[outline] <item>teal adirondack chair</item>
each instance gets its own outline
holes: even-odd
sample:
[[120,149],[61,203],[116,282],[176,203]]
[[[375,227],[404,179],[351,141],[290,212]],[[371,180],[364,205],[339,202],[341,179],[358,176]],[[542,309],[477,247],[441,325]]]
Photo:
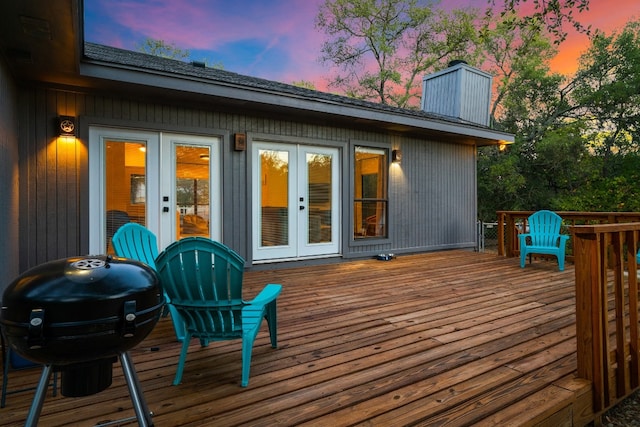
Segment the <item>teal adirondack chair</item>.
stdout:
[[[155,258],[158,256],[158,251],[157,238],[153,233],[143,226],[137,223],[130,222],[118,228],[112,238],[112,245],[117,256],[136,260],[144,263],[156,270]],[[178,341],[182,342],[185,336],[185,327],[181,317],[165,293],[165,299],[166,303],[165,308],[170,313],[176,335]],[[165,310],[164,317],[167,313]]]
[[540,210],[528,217],[529,233],[519,234],[520,250],[520,264],[521,268],[525,267],[526,256],[533,254],[542,254],[555,255],[558,261],[559,270],[563,272],[564,268],[566,241],[569,239],[569,235],[560,234],[562,219],[559,215],[548,210]]
[[186,336],[184,340],[173,385],[178,385],[181,381],[185,362],[191,338],[198,338],[204,348],[209,342],[236,339],[242,339],[242,387],[248,385],[253,344],[264,317],[267,321],[272,348],[277,348],[277,331],[276,300],[281,291],[281,285],[269,284],[251,301],[242,300],[242,287],[245,261],[241,256],[221,243],[202,237],[188,237],[175,242],[167,247],[156,259],[156,265],[161,281],[161,285],[186,323]]

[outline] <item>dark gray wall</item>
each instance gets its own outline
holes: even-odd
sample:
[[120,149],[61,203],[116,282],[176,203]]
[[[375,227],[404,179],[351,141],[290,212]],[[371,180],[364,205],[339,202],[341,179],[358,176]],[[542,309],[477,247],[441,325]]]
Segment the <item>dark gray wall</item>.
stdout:
[[86,253],[87,241],[86,230],[81,225],[87,221],[82,216],[82,205],[86,203],[87,194],[81,191],[82,184],[80,178],[81,169],[86,167],[86,147],[81,144],[59,140],[56,131],[56,120],[59,115],[67,115],[74,116],[84,98],[72,92],[40,89],[22,89],[19,97],[20,143],[20,192],[20,271],[24,270],[47,261]]
[[[343,256],[363,256],[383,252],[421,251],[475,246],[476,195],[475,147],[408,138],[400,135],[306,123],[282,118],[270,118],[221,112],[203,107],[176,106],[150,101],[139,101],[122,97],[81,93],[43,88],[31,88],[22,90],[20,98],[20,207],[20,270],[25,269],[49,260],[88,253],[88,193],[96,190],[88,188],[87,154],[88,132],[90,126],[106,126],[218,136],[223,138],[223,241],[247,258],[250,253],[250,205],[248,160],[250,150],[237,152],[233,150],[231,140],[234,133],[273,135],[272,140],[294,141],[343,147],[344,194]],[[390,167],[389,239],[381,241],[355,242],[351,241],[349,169],[350,156],[354,145],[368,143],[402,149],[404,157],[401,164]],[[58,114],[78,117],[79,133],[75,144],[62,143],[56,139],[54,124]]]
[[390,231],[393,243],[392,252],[437,250],[475,246],[476,198],[476,149],[472,146],[414,140],[406,140],[400,144],[403,155],[402,162],[398,165],[392,165],[390,180]]
[[4,62],[0,59],[0,271],[2,275],[0,282],[0,299],[4,289],[19,272],[19,261],[17,248],[19,243],[18,222],[19,224],[18,187],[18,123],[16,89]]

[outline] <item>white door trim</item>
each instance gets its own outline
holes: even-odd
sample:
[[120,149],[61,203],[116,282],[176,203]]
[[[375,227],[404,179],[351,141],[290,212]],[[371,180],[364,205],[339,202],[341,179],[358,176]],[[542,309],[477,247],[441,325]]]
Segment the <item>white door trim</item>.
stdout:
[[[281,260],[334,255],[339,253],[340,245],[341,210],[340,205],[340,157],[338,148],[304,145],[255,141],[252,145],[252,168],[253,172],[251,185],[252,189],[252,230],[253,261],[258,262],[265,262],[271,260]],[[289,241],[285,245],[273,246],[262,246],[262,210],[261,195],[263,178],[261,171],[260,150],[272,150],[287,153],[288,159],[288,185],[287,204],[288,219],[287,228]],[[306,157],[307,153],[327,154],[332,156],[331,219],[331,241],[324,243],[308,243],[309,225],[307,221],[309,210],[307,188],[307,168]]]
[[[88,165],[89,175],[89,251],[93,254],[102,254],[106,246],[105,219],[105,162],[106,158],[105,141],[140,142],[146,145],[145,161],[146,177],[146,227],[157,235],[160,251],[176,239],[175,214],[176,210],[175,189],[175,144],[190,144],[211,147],[210,172],[210,212],[212,216],[210,223],[211,238],[220,240],[222,236],[221,138],[178,134],[92,126],[89,130]],[[169,202],[163,201],[162,196],[169,196]],[[169,207],[169,213],[162,212],[164,207]]]

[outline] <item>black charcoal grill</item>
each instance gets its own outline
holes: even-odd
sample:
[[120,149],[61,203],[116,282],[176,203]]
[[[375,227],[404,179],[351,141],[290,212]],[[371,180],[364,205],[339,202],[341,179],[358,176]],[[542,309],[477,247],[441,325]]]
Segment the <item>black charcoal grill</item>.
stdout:
[[140,426],[148,426],[152,424],[128,350],[138,344],[152,331],[160,316],[164,302],[157,274],[148,265],[132,260],[107,256],[88,256],[62,259],[42,264],[29,270],[12,282],[4,292],[0,317],[0,324],[7,343],[12,349],[25,358],[45,365],[25,426],[36,426],[43,403],[52,369],[61,371],[61,393],[66,396],[85,396],[97,393],[109,387],[112,381],[112,365],[119,357]]

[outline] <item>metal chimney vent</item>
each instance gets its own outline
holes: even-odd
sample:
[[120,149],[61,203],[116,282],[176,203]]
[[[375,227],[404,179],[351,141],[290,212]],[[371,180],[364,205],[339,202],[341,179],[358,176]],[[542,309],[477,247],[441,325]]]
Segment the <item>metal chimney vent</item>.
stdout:
[[425,112],[456,118],[468,122],[484,126],[489,126],[490,120],[489,112],[491,96],[492,79],[491,75],[468,65],[463,61],[451,62],[451,66],[439,72],[423,77],[423,86],[421,107]]

